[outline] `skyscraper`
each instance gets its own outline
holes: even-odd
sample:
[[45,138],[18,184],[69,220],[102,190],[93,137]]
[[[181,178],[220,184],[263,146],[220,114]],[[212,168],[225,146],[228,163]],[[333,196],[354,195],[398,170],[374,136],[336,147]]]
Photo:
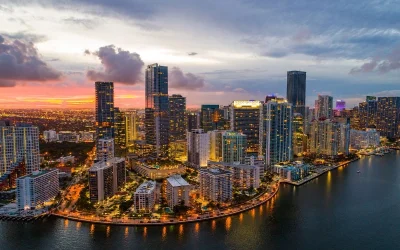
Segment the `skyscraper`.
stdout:
[[95,82],[96,109],[96,129],[97,139],[101,139],[114,138],[114,87],[113,82]]
[[169,112],[168,89],[168,67],[159,65],[156,63],[147,66],[145,74],[145,126],[146,142],[149,144],[154,146],[156,151],[157,156],[164,156],[168,155],[169,131]]
[[194,129],[199,129],[200,127],[200,114],[197,112],[190,112],[188,113],[187,114],[186,120],[187,122],[187,131],[192,131]]
[[189,132],[187,132],[187,152],[188,156],[187,157],[188,163],[192,166],[196,168],[205,167],[207,166],[207,162],[209,159],[210,144],[210,140],[209,135],[205,133],[203,129],[196,129]]
[[341,111],[345,109],[346,107],[346,102],[343,100],[336,100],[336,110]]
[[318,95],[318,99],[316,101],[316,108],[315,106],[316,112],[316,117],[317,119],[322,118],[330,119],[333,118],[333,98],[332,96],[324,95]]
[[105,162],[109,160],[114,158],[114,139],[100,139],[97,141],[96,150],[96,157],[98,162]]
[[266,160],[266,165],[271,166],[277,163],[282,162],[290,161],[293,159],[292,140],[292,133],[293,135],[292,126],[293,112],[292,105],[282,98],[278,98],[268,101],[264,106],[264,114],[265,116],[263,130],[265,129],[266,133],[265,144],[266,154],[265,152]]
[[117,107],[115,107],[114,112],[114,120],[115,126],[114,127],[115,135],[115,139],[114,141],[115,145],[121,148],[125,148],[126,146],[126,124],[125,113],[120,111],[121,110]]
[[293,145],[293,154],[295,155],[299,155],[305,152],[307,138],[304,132],[304,120],[300,113],[296,113],[294,114],[293,115],[293,123],[292,127],[293,131],[292,141]]
[[137,119],[136,112],[130,111],[129,112],[125,112],[125,117],[126,135],[126,145],[128,146],[133,145],[134,140],[137,140]]
[[230,131],[225,131],[222,135],[222,161],[226,163],[238,163],[243,164],[245,163],[245,159],[247,146],[247,136],[241,133]]
[[372,126],[376,127],[377,125],[377,114],[378,104],[377,100],[370,96],[366,97],[366,101],[359,104],[359,109],[360,129],[364,129],[368,128]]
[[305,117],[305,113],[306,93],[306,72],[298,71],[288,71],[287,74],[287,101],[293,105],[293,112],[302,114],[303,117]]
[[202,129],[206,132],[214,130],[223,130],[224,128],[224,111],[219,108],[219,105],[207,104],[209,105],[202,105],[201,107],[200,120],[200,125]]
[[247,153],[250,157],[252,155],[257,156],[262,154],[260,147],[260,132],[261,134],[260,127],[262,124],[262,103],[259,101],[249,100],[251,101],[234,101],[231,105],[231,110],[230,115],[231,123],[230,121],[231,130],[239,132],[245,134],[247,137]]
[[169,133],[170,137],[169,138],[170,142],[174,142],[180,140],[185,140],[186,138],[186,124],[185,120],[186,104],[186,98],[175,94],[169,97],[169,114],[170,126]]
[[400,122],[400,97],[379,97],[377,105],[377,117],[378,115],[377,124],[377,130],[380,132],[381,136],[385,136],[391,138],[395,138],[400,137],[400,128],[399,130]]
[[39,136],[39,128],[28,124],[17,124],[16,126],[12,126],[8,123],[0,121],[0,176],[11,171],[21,163],[25,163],[26,174],[30,174],[34,171],[39,170],[40,165]]

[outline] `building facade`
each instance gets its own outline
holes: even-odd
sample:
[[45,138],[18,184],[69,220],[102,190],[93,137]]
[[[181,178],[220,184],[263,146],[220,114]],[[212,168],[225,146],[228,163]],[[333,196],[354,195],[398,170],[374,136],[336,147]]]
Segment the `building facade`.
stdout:
[[196,129],[189,132],[187,134],[187,156],[188,164],[196,168],[205,167],[207,166],[207,162],[209,159],[210,143],[210,139],[208,133],[204,132],[204,130],[202,129]]
[[151,212],[153,209],[157,201],[157,196],[156,181],[147,181],[143,183],[142,183],[136,190],[134,194],[134,210],[137,212]]
[[200,119],[200,127],[206,132],[214,130],[224,130],[225,128],[225,123],[224,114],[223,110],[220,109],[219,105],[209,104],[205,105],[201,105]]
[[191,187],[189,183],[188,183],[183,179],[181,175],[173,175],[166,179],[167,184],[166,187],[166,191],[167,201],[170,208],[172,208],[177,205],[181,205],[182,202],[184,206],[189,206],[189,200],[190,196],[189,195]]
[[294,113],[298,113],[302,114],[303,117],[305,117],[305,113],[306,93],[306,72],[298,71],[288,71],[287,74],[287,101],[293,105]]
[[115,117],[114,118],[114,129],[115,135],[114,144],[120,148],[126,148],[126,143],[127,139],[126,138],[126,124],[125,113],[121,111],[120,110],[118,107],[115,107],[114,112]]
[[159,65],[156,63],[147,66],[145,73],[145,131],[147,144],[153,145],[155,148],[155,153],[157,157],[163,157],[168,155],[169,131],[170,122],[169,121],[169,112],[168,89],[168,67]]
[[169,96],[169,120],[170,124],[169,133],[169,142],[173,142],[181,140],[186,140],[186,122],[185,118],[186,106],[186,97],[181,97],[183,96],[179,95],[173,94],[175,95]]
[[319,119],[319,118],[332,119],[333,117],[333,98],[332,96],[324,95],[318,95],[318,100],[317,98],[315,107],[316,111],[316,118]]
[[357,149],[357,150],[361,149],[372,148],[378,147],[380,144],[380,137],[379,132],[375,130],[377,129],[371,128],[364,131],[351,129],[350,132],[350,147],[353,149]]
[[48,201],[56,197],[59,191],[59,181],[58,172],[57,168],[52,170],[34,171],[30,174],[17,179],[17,191],[16,189],[17,206],[19,210],[25,210],[34,209]]
[[218,203],[231,201],[232,197],[232,174],[230,171],[217,168],[211,168],[207,169],[201,169],[199,175],[200,189],[200,197],[203,199],[213,201]]
[[377,129],[381,136],[385,136],[389,138],[399,138],[400,136],[400,97],[379,97],[377,105]]
[[97,161],[101,162],[105,162],[114,158],[114,139],[100,139],[97,141],[96,150],[96,157]]
[[194,129],[199,129],[200,127],[200,113],[196,112],[188,112],[186,115],[187,126],[186,127],[188,132],[192,131]]
[[129,112],[125,112],[125,116],[126,136],[126,145],[129,146],[133,146],[134,142],[134,141],[138,139],[137,119],[137,117],[136,112],[130,111]]
[[114,138],[114,86],[113,82],[95,82],[95,103],[96,105],[95,109],[96,131],[97,139],[109,139]]

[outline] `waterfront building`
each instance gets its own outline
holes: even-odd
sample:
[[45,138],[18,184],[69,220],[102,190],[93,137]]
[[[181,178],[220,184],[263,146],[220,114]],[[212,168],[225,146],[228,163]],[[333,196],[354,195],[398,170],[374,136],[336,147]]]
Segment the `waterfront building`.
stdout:
[[45,130],[47,131],[43,131],[43,139],[47,142],[53,142],[57,141],[57,132],[54,130]]
[[377,107],[377,129],[381,136],[385,136],[389,138],[399,138],[400,136],[400,97],[379,97]]
[[233,186],[241,190],[247,190],[245,189],[255,188],[255,189],[259,188],[260,184],[260,167],[255,165],[233,164],[232,166],[232,170]]
[[358,111],[359,111],[360,128],[364,130],[369,127],[372,126],[377,126],[377,119],[378,103],[376,99],[375,97],[375,99],[370,96],[368,96],[365,102],[360,103]]
[[126,135],[126,124],[125,113],[120,111],[121,110],[117,107],[115,107],[114,110],[114,125],[115,137],[114,142],[115,146],[117,146],[121,148],[126,148],[126,140],[127,142]]
[[175,94],[171,96],[169,96],[169,118],[170,124],[169,133],[170,137],[169,142],[173,142],[181,140],[186,140],[186,122],[185,118],[186,106],[186,97],[181,97],[183,96]]
[[365,131],[351,129],[350,132],[350,147],[353,149],[357,149],[357,150],[361,149],[372,148],[378,147],[380,144],[380,136],[378,131],[374,128],[369,128]]
[[34,171],[39,170],[40,166],[39,136],[39,131],[38,127],[27,124],[18,124],[15,126],[10,126],[9,122],[0,122],[0,176],[12,170],[22,162],[25,164],[26,173],[30,174]]
[[288,71],[287,74],[287,101],[292,104],[294,112],[294,113],[298,113],[302,114],[303,117],[305,117],[306,89],[306,72],[298,71]]
[[186,172],[186,168],[184,165],[180,164],[173,165],[167,166],[158,166],[142,164],[134,163],[132,165],[132,170],[139,174],[144,176],[153,180],[163,179],[176,174],[183,174]]
[[126,182],[126,178],[125,159],[123,158],[114,157],[114,158],[104,161],[94,163],[92,167],[89,170],[89,184],[90,202],[99,202],[108,198],[112,196],[122,188]]
[[214,130],[223,130],[225,129],[225,125],[224,112],[219,107],[219,105],[209,104],[205,105],[201,105],[200,119],[200,127],[206,132]]
[[167,156],[168,152],[169,136],[169,128],[170,124],[169,119],[168,84],[168,67],[159,65],[156,63],[147,66],[145,73],[145,131],[147,144],[153,145],[155,149],[155,153],[157,157],[162,157]]
[[329,119],[333,118],[333,98],[332,96],[324,95],[318,95],[318,99],[316,101],[316,107],[315,105],[316,111],[316,119],[323,118]]
[[293,112],[292,105],[282,98],[270,99],[264,106],[263,117],[263,148],[265,148],[265,153],[266,165],[269,166],[275,165],[276,163],[289,161],[293,160],[292,139],[293,132],[292,128]]
[[131,146],[133,145],[135,140],[137,140],[138,136],[137,121],[137,117],[136,112],[130,111],[126,112],[125,113],[126,139],[126,144],[127,146]]
[[232,131],[218,130],[213,131],[209,131],[210,141],[210,154],[209,158],[211,161],[215,161],[219,162],[220,161],[228,163],[238,162],[243,164],[245,160],[247,145],[247,136],[241,133],[236,132]]
[[17,206],[19,210],[24,210],[35,209],[42,205],[46,202],[56,197],[59,191],[59,186],[58,169],[53,169],[51,170],[43,170],[41,171],[37,170],[28,175],[21,177],[17,179],[17,188],[16,192]]
[[305,178],[306,177],[310,174],[310,169],[309,165],[275,165],[273,168],[273,172],[275,173],[283,179],[290,181],[298,181]]
[[186,114],[187,126],[186,125],[188,133],[194,129],[199,129],[200,127],[200,113],[196,112],[189,112]]
[[109,160],[114,158],[114,139],[100,139],[97,141],[96,150],[96,157],[97,161],[101,162],[105,162]]
[[210,138],[208,134],[202,129],[196,129],[189,132],[187,134],[187,154],[188,154],[187,158],[188,162],[191,166],[196,168],[205,167],[207,166],[207,161],[209,160],[210,142]]
[[156,181],[147,181],[143,183],[142,183],[136,190],[134,194],[134,208],[135,212],[150,212],[152,211],[157,200],[157,196]]
[[166,189],[167,201],[170,208],[172,208],[177,205],[181,205],[182,201],[185,206],[189,206],[189,194],[191,187],[191,185],[183,179],[181,175],[173,175],[166,179],[167,184],[166,185]]
[[114,138],[114,86],[113,82],[95,82],[95,105],[96,103],[95,111],[96,131],[97,139],[109,139]]
[[199,174],[200,190],[200,197],[203,199],[213,201],[218,203],[231,201],[232,197],[232,174],[230,171],[217,168],[209,168],[207,169],[201,169]]
[[261,138],[262,132],[259,127],[262,127],[262,114],[263,106],[260,101],[249,100],[251,101],[234,101],[231,105],[230,115],[231,123],[230,121],[231,130],[237,132],[242,133],[247,136],[247,147],[246,154],[253,155],[257,156],[262,154],[260,144],[261,146]]

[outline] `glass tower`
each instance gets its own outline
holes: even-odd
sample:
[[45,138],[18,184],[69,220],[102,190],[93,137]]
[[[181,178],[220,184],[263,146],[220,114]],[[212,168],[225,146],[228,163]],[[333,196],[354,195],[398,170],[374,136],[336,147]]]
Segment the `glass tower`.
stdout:
[[287,101],[293,105],[293,112],[302,114],[303,117],[305,117],[305,113],[306,93],[306,72],[298,71],[288,71],[287,74]]
[[113,82],[95,82],[96,110],[96,129],[97,139],[109,139],[114,138],[114,87]]
[[186,124],[185,120],[186,102],[186,98],[181,96],[182,95],[173,95],[169,97],[169,109],[170,129],[169,133],[170,137],[170,142],[172,142],[180,140],[186,140]]
[[168,67],[159,65],[156,63],[147,66],[145,74],[145,124],[146,142],[149,144],[154,146],[156,151],[157,156],[164,156],[168,155],[169,131],[169,115],[168,80]]

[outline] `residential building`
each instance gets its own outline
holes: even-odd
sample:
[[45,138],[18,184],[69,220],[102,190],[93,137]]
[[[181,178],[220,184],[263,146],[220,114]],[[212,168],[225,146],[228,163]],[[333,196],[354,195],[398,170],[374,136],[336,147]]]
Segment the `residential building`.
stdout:
[[95,111],[96,129],[97,139],[109,139],[114,138],[114,86],[113,82],[95,82]]
[[260,184],[260,166],[255,165],[233,164],[232,167],[232,172],[233,186],[241,190],[247,190],[245,189],[255,188],[255,189],[259,188]]
[[186,114],[187,128],[188,133],[194,129],[199,129],[200,127],[200,113],[196,112],[189,112]]
[[187,134],[187,148],[188,146],[187,152],[188,156],[187,158],[188,162],[191,166],[196,168],[205,167],[207,166],[207,162],[209,159],[210,143],[210,139],[208,134],[202,129],[196,129],[189,132]]
[[96,150],[96,159],[101,162],[101,161],[105,162],[109,160],[114,158],[114,139],[110,138],[112,139],[100,139],[97,141]]
[[296,113],[294,114],[293,115],[293,122],[292,127],[293,131],[292,142],[293,154],[299,156],[304,152],[306,151],[307,141],[307,137],[305,133],[304,132],[304,121],[302,116],[300,113]]
[[91,202],[99,202],[108,198],[112,196],[122,188],[125,184],[126,180],[125,159],[116,157],[105,161],[94,163],[93,166],[89,170],[89,186],[90,198]]
[[247,149],[246,151],[248,155],[253,155],[257,156],[262,154],[260,144],[261,146],[261,138],[262,132],[259,127],[262,127],[262,114],[263,106],[260,101],[249,100],[251,101],[234,101],[231,105],[230,115],[231,123],[230,121],[231,130],[237,132],[242,133],[247,136]]
[[47,142],[53,142],[57,141],[57,132],[54,130],[45,130],[47,131],[43,131],[43,139]]
[[213,201],[218,203],[231,201],[232,197],[232,174],[230,171],[217,168],[209,168],[207,169],[201,169],[199,174],[200,190],[200,197],[203,199]]
[[316,112],[316,119],[323,118],[328,119],[332,119],[333,117],[333,98],[332,96],[324,95],[318,95],[318,99],[316,101],[316,106],[315,104]]
[[127,146],[131,146],[135,143],[133,142],[138,139],[137,119],[137,117],[136,112],[130,111],[129,112],[125,112],[125,116],[126,136],[126,144]]
[[114,144],[120,148],[126,148],[126,140],[127,142],[126,135],[127,131],[126,130],[126,117],[124,112],[120,111],[121,110],[117,107],[115,107],[114,110],[114,129],[115,135]]
[[380,144],[380,136],[378,131],[374,128],[369,128],[365,131],[351,129],[350,132],[350,147],[353,149],[357,149],[357,150],[361,149],[372,148],[378,147]]
[[247,136],[242,133],[232,131],[220,130],[216,130],[214,131],[209,131],[210,141],[210,154],[209,158],[211,161],[231,163],[236,162],[243,164],[245,160],[247,145]]
[[0,122],[0,176],[12,170],[22,162],[25,164],[26,173],[29,174],[39,169],[40,165],[39,136],[39,131],[38,127],[27,124],[17,124],[16,126],[12,126],[7,122]]
[[19,210],[24,210],[35,209],[42,205],[46,202],[56,197],[59,191],[59,183],[58,172],[57,168],[52,170],[45,170],[41,171],[37,170],[28,175],[21,177],[17,179],[17,190],[16,192],[17,206]]
[[169,142],[173,142],[181,140],[186,140],[186,122],[185,118],[186,106],[186,97],[181,97],[183,96],[175,94],[171,96],[169,96],[169,121],[170,125],[169,132]]
[[167,201],[170,208],[172,208],[177,205],[181,205],[183,201],[183,205],[188,206],[189,206],[189,194],[191,187],[191,185],[183,179],[181,175],[173,175],[166,179],[167,184],[166,185],[166,189]]
[[379,97],[377,107],[377,129],[381,136],[385,136],[389,138],[400,138],[400,97]]
[[298,113],[302,114],[303,117],[305,117],[306,89],[306,72],[298,71],[288,71],[287,74],[287,101],[292,104],[294,112],[294,113]]
[[136,189],[136,190],[134,194],[134,210],[137,212],[151,212],[153,209],[157,201],[157,196],[156,181],[147,181],[143,183]]
[[170,124],[169,119],[168,84],[168,67],[159,65],[156,63],[147,66],[145,73],[145,131],[147,144],[153,145],[155,149],[155,153],[157,157],[163,157],[168,155],[169,133],[169,128]]
[[80,139],[80,137],[78,133],[77,132],[67,131],[59,131],[59,132],[57,136],[58,139],[56,140],[59,142],[69,142],[78,143]]
[[202,105],[201,107],[200,120],[200,127],[206,132],[214,130],[223,130],[225,129],[225,125],[224,112],[219,107],[219,105],[208,104],[206,105]]

